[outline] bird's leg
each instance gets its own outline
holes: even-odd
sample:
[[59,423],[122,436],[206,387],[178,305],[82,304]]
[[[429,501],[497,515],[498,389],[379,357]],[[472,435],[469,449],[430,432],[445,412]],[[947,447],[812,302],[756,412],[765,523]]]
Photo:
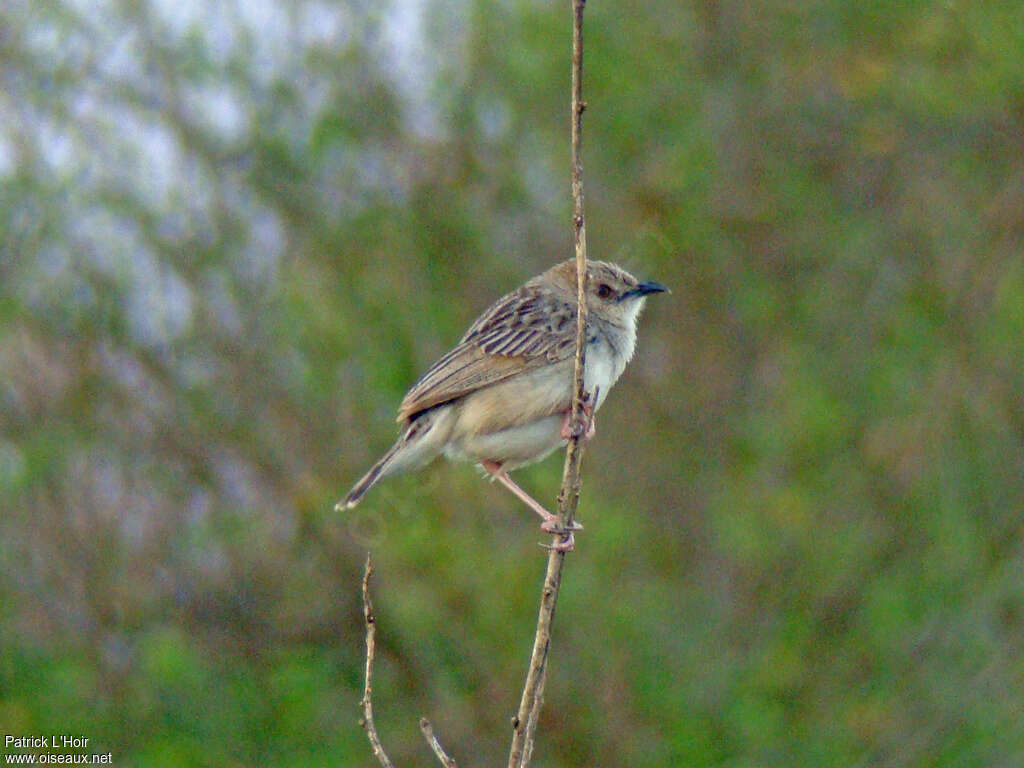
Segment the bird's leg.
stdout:
[[568,440],[572,437],[582,435],[584,441],[591,439],[596,433],[596,421],[594,408],[600,388],[596,388],[592,397],[589,393],[584,393],[582,412],[584,426],[571,424],[572,412],[571,408],[565,413],[561,430],[561,437]]
[[574,547],[573,531],[582,530],[583,526],[574,521],[571,530],[566,530],[558,516],[550,512],[534,499],[513,481],[502,467],[500,463],[488,460],[484,460],[480,463],[483,468],[542,518],[541,529],[546,532],[554,534],[560,534],[568,536],[553,547],[559,551],[571,551]]

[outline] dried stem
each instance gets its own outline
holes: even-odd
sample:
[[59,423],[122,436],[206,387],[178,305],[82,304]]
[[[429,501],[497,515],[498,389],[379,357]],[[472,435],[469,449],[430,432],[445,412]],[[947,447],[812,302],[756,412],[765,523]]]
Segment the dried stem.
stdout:
[[424,717],[420,719],[420,727],[429,745],[445,768],[458,768],[455,760],[448,755],[441,745],[433,730],[432,724]]
[[376,625],[372,605],[369,594],[369,581],[373,571],[370,555],[368,552],[364,570],[362,588],[363,611],[366,628],[366,656],[364,693],[361,703],[363,711],[363,716],[360,723],[366,732],[375,756],[383,768],[394,768],[394,765],[385,752],[377,732],[373,716],[372,695],[372,669],[375,653],[375,641]]
[[[375,756],[383,768],[395,768],[383,747],[374,723],[372,700],[372,667],[375,655],[375,643],[376,623],[369,592],[369,581],[373,571],[370,553],[368,553],[364,569],[362,588],[363,609],[366,628],[366,660],[364,694],[361,702],[363,713],[360,724],[366,732]],[[425,718],[420,718],[420,727],[429,745],[445,768],[457,768],[457,764],[445,751],[437,738],[429,721]]]
[[[585,0],[572,0],[573,22],[571,105],[571,175],[573,203],[573,227],[577,274],[578,305],[572,424],[579,425],[583,421],[585,352],[587,251],[583,199],[581,144],[582,114],[586,106],[582,99],[582,70],[583,48],[582,25]],[[547,568],[542,592],[535,640],[517,716],[513,721],[513,735],[508,768],[528,768],[532,755],[537,725],[542,704],[553,618],[560,586],[565,553],[552,549],[549,554]],[[565,527],[571,529],[578,503],[581,485],[582,436],[586,430],[576,427],[567,447],[562,484],[558,499],[559,514]]]

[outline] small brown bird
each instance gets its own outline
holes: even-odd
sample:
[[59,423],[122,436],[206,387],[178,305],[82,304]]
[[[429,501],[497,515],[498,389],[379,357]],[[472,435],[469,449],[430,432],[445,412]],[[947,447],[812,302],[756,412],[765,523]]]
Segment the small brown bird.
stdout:
[[[413,386],[400,404],[397,421],[404,426],[398,440],[337,505],[338,510],[354,507],[374,484],[387,475],[422,467],[442,453],[450,458],[478,463],[540,516],[545,532],[564,534],[558,550],[573,549],[572,532],[561,529],[558,518],[519,487],[506,473],[544,458],[569,440],[576,329],[577,299],[576,261],[572,258],[555,266],[498,300],[473,323],[456,347],[435,363]],[[585,388],[589,421],[586,438],[593,436],[593,416],[633,355],[636,346],[637,320],[647,295],[668,290],[657,282],[641,282],[620,267],[604,262],[588,262]]]

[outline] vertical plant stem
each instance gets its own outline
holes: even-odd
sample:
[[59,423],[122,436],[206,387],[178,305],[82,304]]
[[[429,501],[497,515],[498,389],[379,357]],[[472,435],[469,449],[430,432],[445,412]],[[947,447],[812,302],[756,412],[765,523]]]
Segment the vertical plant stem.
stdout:
[[386,753],[379,737],[373,716],[372,693],[372,671],[375,654],[375,644],[376,622],[369,594],[369,582],[373,571],[370,554],[368,552],[364,570],[362,585],[362,592],[364,619],[366,628],[366,656],[364,693],[361,703],[363,711],[363,717],[360,722],[366,732],[374,754],[382,768],[394,768],[394,765]]
[[[571,180],[573,203],[573,228],[577,273],[577,329],[572,408],[572,425],[579,425],[583,420],[585,351],[587,252],[583,197],[581,143],[582,115],[586,105],[582,100],[582,76],[583,48],[582,25],[585,0],[572,0],[573,21],[571,97]],[[535,640],[518,712],[513,722],[513,736],[508,768],[528,768],[533,752],[536,730],[542,705],[552,627],[566,553],[552,549],[549,554],[547,568],[541,598]],[[581,484],[582,437],[586,430],[576,426],[568,444],[558,502],[559,514],[566,529],[571,530],[578,504]]]

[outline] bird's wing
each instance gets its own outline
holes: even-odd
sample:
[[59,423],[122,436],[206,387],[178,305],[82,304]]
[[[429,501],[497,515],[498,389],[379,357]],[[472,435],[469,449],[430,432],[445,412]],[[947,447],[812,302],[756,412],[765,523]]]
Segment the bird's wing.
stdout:
[[430,407],[444,403],[505,380],[514,375],[565,360],[574,354],[576,306],[527,285],[501,298],[474,322],[457,346],[440,359],[414,384],[401,403],[397,420],[401,422]]

